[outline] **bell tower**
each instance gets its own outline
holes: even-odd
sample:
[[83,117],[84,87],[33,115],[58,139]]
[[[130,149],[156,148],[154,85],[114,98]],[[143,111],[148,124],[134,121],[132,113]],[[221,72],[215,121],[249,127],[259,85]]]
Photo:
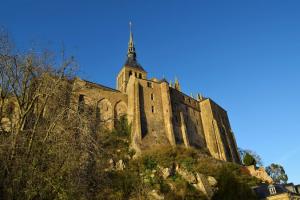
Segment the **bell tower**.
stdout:
[[136,56],[137,58],[136,54],[133,37],[132,28],[132,24],[133,23],[129,22],[130,33],[128,45],[127,56],[126,61],[119,73],[117,77],[117,89],[124,93],[126,93],[127,84],[129,80],[130,76],[134,76],[139,79],[146,79],[147,77],[147,73],[137,61]]

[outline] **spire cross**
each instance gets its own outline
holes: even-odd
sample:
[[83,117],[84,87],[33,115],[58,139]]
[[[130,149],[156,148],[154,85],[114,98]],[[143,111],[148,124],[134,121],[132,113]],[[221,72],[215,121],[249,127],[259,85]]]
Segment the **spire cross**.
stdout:
[[130,34],[132,31],[132,22],[130,20],[129,22]]

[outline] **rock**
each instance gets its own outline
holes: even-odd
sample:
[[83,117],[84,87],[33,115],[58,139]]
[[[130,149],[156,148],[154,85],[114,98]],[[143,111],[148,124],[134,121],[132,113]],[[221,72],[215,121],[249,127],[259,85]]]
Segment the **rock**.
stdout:
[[116,163],[115,167],[117,171],[121,171],[125,169],[125,165],[123,161],[124,160],[120,160]]
[[210,200],[213,195],[213,191],[208,180],[205,175],[198,173],[192,174],[194,173],[189,172],[183,168],[182,168],[178,166],[176,169],[177,169],[177,173],[183,177],[181,178],[183,178],[192,185],[199,191],[203,192],[207,197]]
[[207,179],[210,185],[210,186],[215,187],[217,185],[217,181],[214,177],[210,176],[208,176]]
[[211,199],[213,195],[213,191],[210,185],[208,180],[205,175],[198,173],[196,173],[197,184],[195,185],[197,189],[205,194],[208,198],[209,199]]
[[246,166],[246,168],[248,171],[248,172],[250,175],[255,177],[263,181],[264,182],[271,184],[273,183],[273,179],[268,175],[264,168],[265,167],[259,167],[257,170],[256,167],[253,165],[249,166]]
[[114,169],[115,165],[115,163],[113,159],[109,159],[108,164],[109,162],[109,168],[108,166],[107,171],[110,171]]
[[178,174],[179,174],[187,181],[192,184],[198,183],[197,182],[197,180],[195,176],[193,176],[195,175],[182,168],[178,167],[177,166],[177,170]]
[[170,169],[169,168],[165,168],[161,170],[163,178],[165,179],[169,177],[170,175]]
[[152,190],[152,191],[148,193],[150,194],[148,194],[150,199],[157,200],[164,200],[164,196],[158,194],[156,190]]

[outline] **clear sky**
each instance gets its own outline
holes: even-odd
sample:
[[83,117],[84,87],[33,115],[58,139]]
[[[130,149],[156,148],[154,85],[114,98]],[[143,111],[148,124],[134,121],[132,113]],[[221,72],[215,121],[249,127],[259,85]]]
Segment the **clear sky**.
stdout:
[[150,0],[108,0],[104,1],[80,0],[0,0],[0,24],[8,29],[18,47],[26,50],[33,44],[56,49],[64,45],[68,52],[76,57],[80,65],[80,73],[82,77],[115,88],[115,78],[125,60],[129,35],[127,22],[132,21],[138,60],[148,72],[150,77],[165,78],[169,80],[178,77],[183,91],[188,94],[200,92],[204,95],[210,97],[227,110],[239,147],[254,150],[262,157],[265,165],[275,162],[284,165],[290,181],[300,184],[300,57],[300,1],[282,0],[218,0]]

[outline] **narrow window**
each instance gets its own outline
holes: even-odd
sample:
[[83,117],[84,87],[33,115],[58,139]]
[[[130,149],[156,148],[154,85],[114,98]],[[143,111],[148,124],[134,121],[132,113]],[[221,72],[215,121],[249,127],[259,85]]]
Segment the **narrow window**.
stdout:
[[154,96],[152,92],[151,94],[151,100],[153,101],[154,100]]
[[135,76],[137,79],[137,72],[135,72]]
[[78,112],[81,113],[84,111],[84,95],[80,94],[79,96],[78,105]]
[[142,78],[142,74],[140,72],[139,74],[139,78],[141,79]]
[[133,75],[132,74],[132,71],[129,71],[129,76]]
[[151,109],[152,109],[152,113],[154,113],[154,106],[152,106]]

